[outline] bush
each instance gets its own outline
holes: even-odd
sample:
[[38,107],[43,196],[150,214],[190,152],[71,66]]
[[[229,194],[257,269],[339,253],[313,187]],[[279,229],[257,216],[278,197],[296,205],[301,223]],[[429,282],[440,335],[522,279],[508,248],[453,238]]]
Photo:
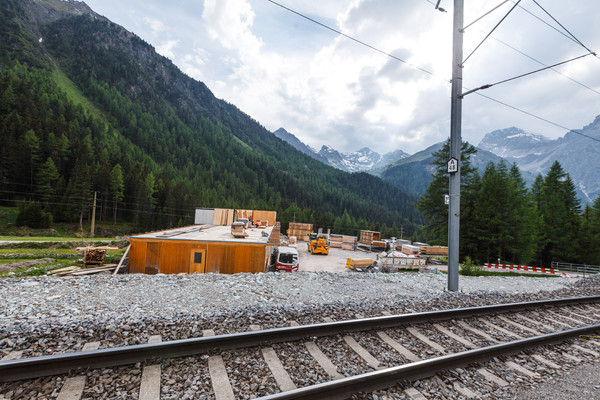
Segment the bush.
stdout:
[[467,256],[464,261],[460,266],[460,273],[461,275],[470,276],[480,276],[483,271],[481,267],[477,264],[469,257]]
[[16,226],[25,226],[30,228],[39,229],[45,229],[49,228],[52,223],[53,218],[51,213],[44,211],[42,207],[39,203],[35,202],[26,203],[21,206],[16,221]]

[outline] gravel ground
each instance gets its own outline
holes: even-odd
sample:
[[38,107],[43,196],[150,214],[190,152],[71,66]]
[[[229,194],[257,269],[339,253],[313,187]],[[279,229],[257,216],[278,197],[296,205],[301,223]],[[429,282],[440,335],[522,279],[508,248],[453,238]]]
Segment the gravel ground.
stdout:
[[[162,335],[163,341],[202,336],[202,329],[214,329],[217,334],[247,331],[252,323],[266,328],[288,326],[292,320],[302,324],[320,322],[326,315],[336,320],[354,318],[355,313],[380,316],[382,312],[403,313],[408,309],[422,311],[514,301],[527,301],[548,298],[600,294],[600,279],[550,279],[511,277],[460,277],[461,293],[446,292],[446,275],[414,273],[375,274],[346,271],[342,273],[316,272],[223,275],[213,274],[174,275],[101,275],[69,278],[43,277],[0,279],[0,357],[13,350],[24,350],[24,357],[60,352],[80,350],[85,342],[100,341],[102,347],[130,344],[146,343],[150,335]],[[240,397],[247,399],[252,391],[252,370],[265,369],[257,353],[247,359],[233,354],[224,360],[229,370],[234,370]],[[140,375],[123,371],[122,379],[109,385],[102,374],[87,391],[91,398],[103,391],[110,391],[109,398],[119,398],[120,394],[131,393]],[[169,376],[162,392],[164,398],[177,398],[177,387],[198,387],[210,397],[205,377],[195,381],[190,378],[181,382],[172,377],[182,374],[178,371]],[[315,340],[333,360],[350,351],[340,336]],[[370,369],[355,357],[352,364],[338,365],[341,373],[347,374]],[[260,394],[273,391],[273,381],[261,382]],[[0,385],[0,397],[15,390],[8,385]],[[287,368],[299,372],[309,367],[308,362]],[[433,380],[433,393],[443,393],[444,389]],[[423,357],[432,356],[421,347],[414,351]],[[52,392],[54,388],[41,382],[36,385]],[[323,374],[319,372],[309,380],[320,381]],[[206,362],[201,356],[196,364],[196,369]],[[389,334],[399,339],[405,333]],[[369,348],[370,340],[360,340]]]
[[600,361],[596,363],[574,367],[567,372],[559,375],[550,376],[542,383],[538,384],[533,388],[525,390],[513,390],[511,394],[522,400],[543,400],[550,399],[573,400],[595,400],[600,399]]

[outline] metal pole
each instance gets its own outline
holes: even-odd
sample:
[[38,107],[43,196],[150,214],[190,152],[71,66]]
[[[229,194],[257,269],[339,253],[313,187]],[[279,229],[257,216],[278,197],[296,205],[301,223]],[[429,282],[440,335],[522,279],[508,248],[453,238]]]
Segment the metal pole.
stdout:
[[97,192],[94,192],[93,210],[92,213],[91,227],[90,234],[92,238],[95,236],[95,224],[96,206],[96,202]]
[[459,291],[458,275],[460,219],[460,192],[461,148],[462,98],[461,100],[462,89],[463,27],[464,0],[454,0],[453,39],[452,77],[451,100],[451,118],[450,141],[450,157],[458,160],[458,168],[456,172],[449,172],[449,192],[450,196],[448,234],[448,291]]

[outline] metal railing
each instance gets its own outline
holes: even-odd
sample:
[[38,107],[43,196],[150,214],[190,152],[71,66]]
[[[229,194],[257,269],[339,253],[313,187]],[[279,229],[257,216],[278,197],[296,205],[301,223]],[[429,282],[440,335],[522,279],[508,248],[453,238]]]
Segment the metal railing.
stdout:
[[600,266],[591,265],[583,264],[565,263],[559,262],[552,262],[551,264],[552,268],[557,269],[561,271],[568,272],[574,272],[580,274],[584,276],[591,274],[596,274],[600,273]]

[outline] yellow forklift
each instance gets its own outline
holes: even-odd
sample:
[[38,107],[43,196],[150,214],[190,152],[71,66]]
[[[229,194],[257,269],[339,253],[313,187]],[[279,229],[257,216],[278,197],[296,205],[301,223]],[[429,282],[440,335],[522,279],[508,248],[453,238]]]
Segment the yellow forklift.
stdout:
[[319,234],[315,233],[310,233],[309,237],[308,246],[308,251],[313,254],[321,254],[328,255],[330,244],[328,235],[320,233]]

